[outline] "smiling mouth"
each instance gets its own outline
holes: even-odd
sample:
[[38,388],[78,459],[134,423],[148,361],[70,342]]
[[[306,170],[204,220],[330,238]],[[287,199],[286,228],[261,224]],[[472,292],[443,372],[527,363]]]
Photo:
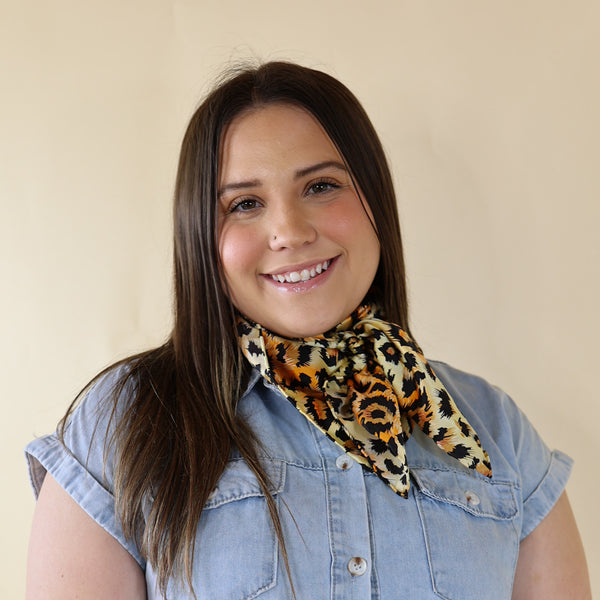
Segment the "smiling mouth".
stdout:
[[316,264],[311,267],[300,270],[267,275],[275,281],[281,283],[290,283],[305,282],[319,275],[328,269],[332,261],[330,259]]

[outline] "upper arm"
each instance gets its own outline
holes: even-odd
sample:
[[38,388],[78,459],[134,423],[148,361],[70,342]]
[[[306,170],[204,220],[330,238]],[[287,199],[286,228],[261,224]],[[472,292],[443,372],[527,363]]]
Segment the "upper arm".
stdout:
[[141,600],[146,598],[146,590],[143,572],[133,557],[125,550],[121,544],[91,518],[48,473],[41,488],[34,515],[28,555],[26,600],[44,600],[77,598],[82,599]]
[[512,600],[547,600],[567,598],[586,600],[591,599],[591,592],[584,552],[575,521],[566,493],[563,493],[551,511],[539,525],[521,542],[519,556],[516,568]]

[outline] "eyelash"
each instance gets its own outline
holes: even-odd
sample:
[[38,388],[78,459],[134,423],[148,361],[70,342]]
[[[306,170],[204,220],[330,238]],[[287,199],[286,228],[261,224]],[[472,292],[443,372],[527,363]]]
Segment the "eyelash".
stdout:
[[[309,184],[307,188],[307,193],[317,194],[321,194],[326,193],[332,190],[332,189],[336,189],[340,187],[336,181],[326,178],[321,178]],[[317,186],[327,186],[327,189],[319,191],[310,191]]]
[[246,203],[254,203],[254,206],[252,208],[244,210],[240,210],[240,212],[247,212],[255,208],[258,203],[258,201],[254,199],[250,198],[241,198],[233,203],[229,208],[228,213],[232,213],[237,211]]

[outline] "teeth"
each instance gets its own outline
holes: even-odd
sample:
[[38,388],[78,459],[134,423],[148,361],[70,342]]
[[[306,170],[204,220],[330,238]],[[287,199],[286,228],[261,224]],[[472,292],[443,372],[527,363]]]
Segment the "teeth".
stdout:
[[272,279],[281,283],[295,283],[301,281],[307,281],[319,274],[327,270],[330,264],[330,261],[325,261],[320,263],[309,269],[304,269],[301,271],[293,271],[288,273],[282,274],[271,275]]

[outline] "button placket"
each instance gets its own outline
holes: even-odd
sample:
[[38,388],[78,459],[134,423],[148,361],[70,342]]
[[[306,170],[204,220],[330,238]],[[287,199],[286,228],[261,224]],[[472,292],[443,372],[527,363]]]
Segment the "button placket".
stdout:
[[314,429],[313,435],[318,452],[323,458],[328,517],[328,532],[333,561],[331,572],[331,598],[341,598],[352,597],[360,600],[372,597],[370,577],[360,576],[370,572],[369,564],[366,559],[370,560],[371,544],[368,510],[364,477],[360,465],[355,465],[354,459],[340,449],[338,445]]

